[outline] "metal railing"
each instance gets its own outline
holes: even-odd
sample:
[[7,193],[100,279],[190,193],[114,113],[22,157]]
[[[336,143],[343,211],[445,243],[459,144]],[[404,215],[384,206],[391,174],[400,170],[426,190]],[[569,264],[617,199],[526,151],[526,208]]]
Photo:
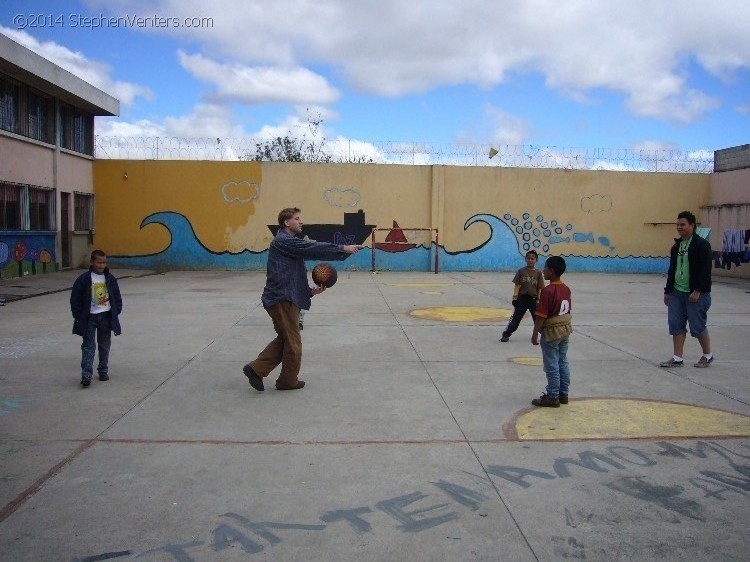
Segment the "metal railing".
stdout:
[[[441,143],[384,141],[368,142],[349,140],[322,140],[313,146],[303,145],[312,141],[294,140],[304,146],[298,155],[300,161],[316,162],[429,165],[479,166],[592,170],[699,173],[712,173],[714,152],[708,151],[653,150],[563,147],[526,145],[494,145],[487,143]],[[221,138],[137,137],[97,136],[95,138],[95,158],[100,159],[246,161],[259,160],[257,146],[266,140],[249,137]]]

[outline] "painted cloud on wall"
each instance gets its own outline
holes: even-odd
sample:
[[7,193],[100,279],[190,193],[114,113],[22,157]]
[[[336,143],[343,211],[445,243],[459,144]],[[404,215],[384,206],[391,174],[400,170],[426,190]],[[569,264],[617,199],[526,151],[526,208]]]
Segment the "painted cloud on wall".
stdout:
[[250,182],[246,180],[242,180],[238,181],[233,181],[223,184],[221,188],[222,198],[228,203],[247,203],[256,199],[259,195],[260,188],[258,184],[254,182]]
[[355,189],[346,189],[330,188],[325,191],[323,195],[323,199],[328,202],[331,207],[355,207],[359,202],[362,196]]
[[612,209],[612,198],[608,195],[595,194],[581,199],[581,209],[586,213],[592,214],[608,212]]

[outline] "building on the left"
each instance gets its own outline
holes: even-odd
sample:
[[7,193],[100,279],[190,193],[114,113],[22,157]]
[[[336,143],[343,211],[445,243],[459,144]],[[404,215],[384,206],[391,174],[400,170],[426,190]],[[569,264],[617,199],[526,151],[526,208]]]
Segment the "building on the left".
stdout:
[[118,116],[120,108],[119,101],[0,33],[0,278],[38,274],[87,264],[95,230],[93,173],[94,151],[94,116]]

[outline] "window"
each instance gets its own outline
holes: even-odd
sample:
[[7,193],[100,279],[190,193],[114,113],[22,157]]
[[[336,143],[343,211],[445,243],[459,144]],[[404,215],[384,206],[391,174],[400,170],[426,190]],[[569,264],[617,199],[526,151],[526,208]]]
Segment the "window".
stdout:
[[0,183],[0,230],[20,230],[21,226],[20,220],[21,214],[20,210],[22,186],[17,184]]
[[0,183],[0,230],[47,231],[56,230],[55,190],[42,187],[8,183]]
[[37,231],[49,231],[54,229],[53,226],[55,222],[54,201],[55,192],[52,189],[28,186],[29,212],[29,226],[28,230]]
[[90,194],[75,192],[74,195],[74,230],[80,231],[81,230],[94,230],[94,195]]
[[20,121],[20,85],[12,79],[0,74],[0,129],[15,133],[19,133]]
[[0,129],[31,138],[50,144],[54,144],[55,121],[54,116],[54,99],[22,84],[3,74],[0,74]]
[[61,139],[60,143],[63,148],[90,155],[93,155],[93,115],[84,112],[71,106],[61,104],[60,116],[61,126]]
[[27,126],[27,132],[29,137],[43,142],[53,144],[54,142],[54,105],[52,99],[29,89],[28,93],[27,112],[28,121]]

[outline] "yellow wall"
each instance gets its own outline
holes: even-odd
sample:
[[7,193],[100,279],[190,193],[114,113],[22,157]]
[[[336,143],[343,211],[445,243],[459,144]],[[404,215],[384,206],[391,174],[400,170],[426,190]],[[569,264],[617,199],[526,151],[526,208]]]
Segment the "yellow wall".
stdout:
[[[395,220],[403,228],[438,227],[445,268],[506,269],[521,262],[526,243],[543,255],[555,254],[590,260],[592,270],[640,271],[649,268],[631,258],[660,258],[654,267],[661,268],[671,243],[677,213],[685,209],[695,212],[709,201],[710,175],[699,174],[654,173],[479,167],[417,166],[362,164],[265,163],[253,162],[97,160],[93,165],[96,200],[96,245],[121,258],[141,257],[140,265],[148,265],[144,258],[165,252],[175,234],[162,224],[148,224],[141,230],[141,221],[154,213],[182,214],[195,232],[195,239],[208,251],[200,267],[211,267],[212,255],[266,251],[272,237],[268,224],[275,224],[279,210],[289,206],[301,207],[304,223],[341,224],[345,213],[366,212],[366,223],[389,229]],[[494,229],[495,253],[513,254],[501,259],[494,259],[488,242]],[[485,253],[479,266],[471,257],[483,244]],[[429,248],[430,241],[410,232],[415,242]],[[408,269],[407,251],[398,263]],[[606,268],[596,264],[598,258],[608,258]],[[174,258],[160,263],[175,265]],[[477,221],[478,214],[492,216]],[[180,265],[191,267],[190,259]]]

